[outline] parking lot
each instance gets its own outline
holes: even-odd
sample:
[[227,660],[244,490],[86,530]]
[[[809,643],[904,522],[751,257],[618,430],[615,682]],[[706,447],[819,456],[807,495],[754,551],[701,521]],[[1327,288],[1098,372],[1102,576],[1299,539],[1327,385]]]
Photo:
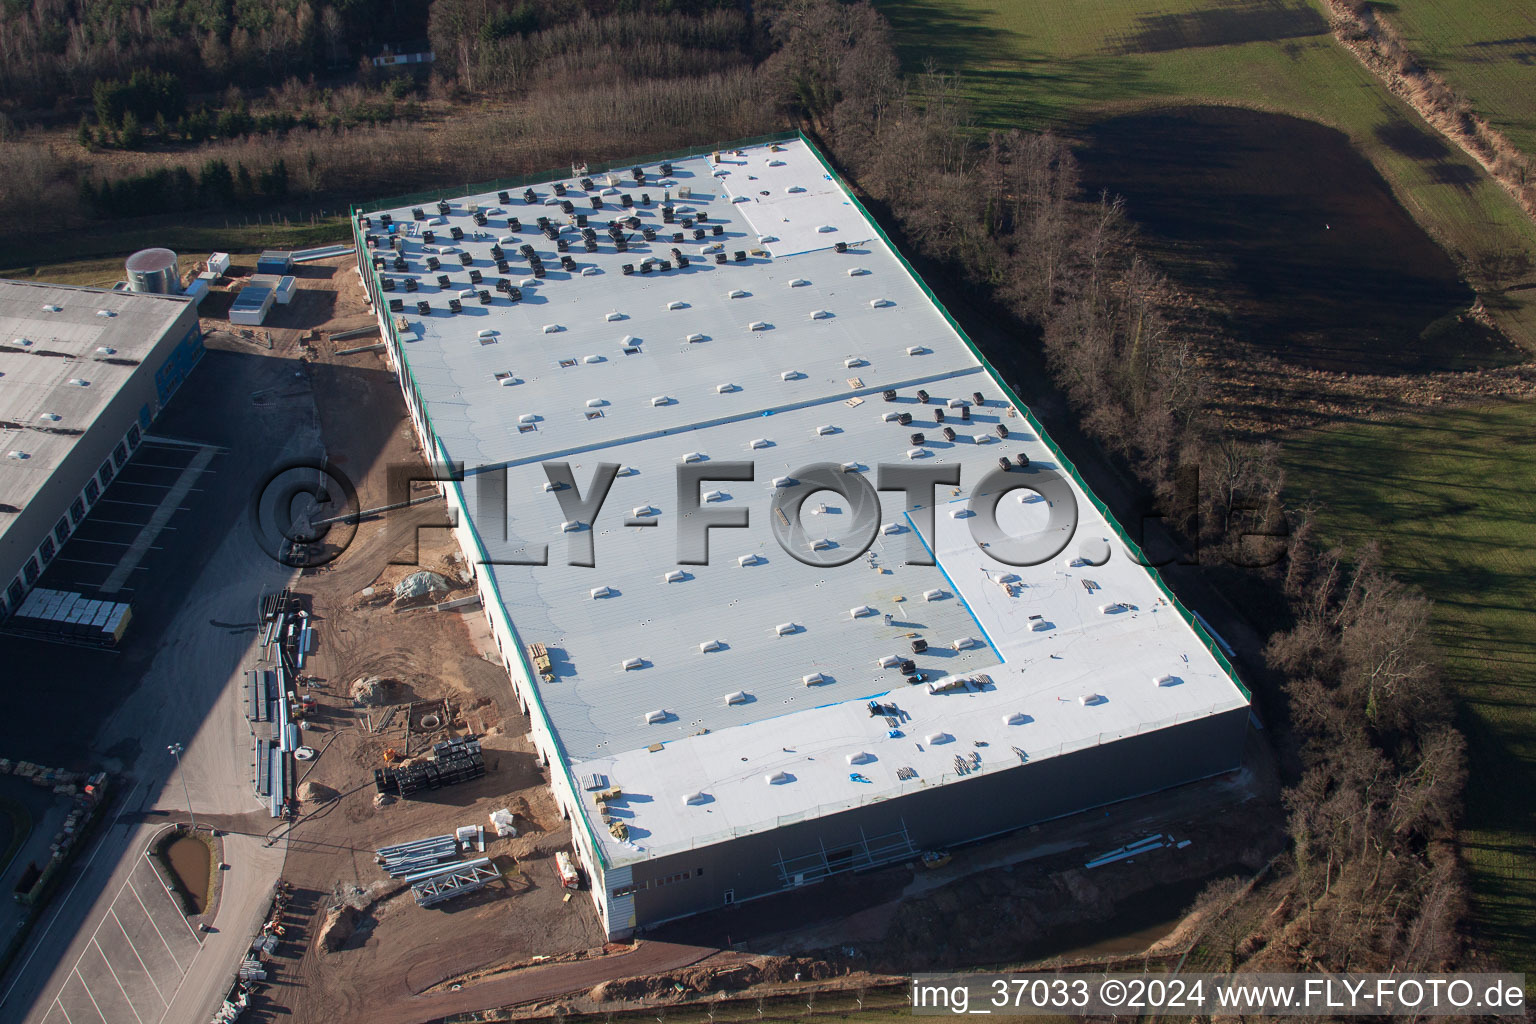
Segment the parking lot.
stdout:
[[162,1019],[201,947],[197,932],[187,922],[147,856],[141,855],[43,1018],[44,1024],[154,1024]]
[[39,582],[42,587],[129,600],[153,567],[163,547],[162,534],[185,528],[189,501],[202,491],[206,476],[217,473],[218,449],[202,445],[146,438],[76,529]]

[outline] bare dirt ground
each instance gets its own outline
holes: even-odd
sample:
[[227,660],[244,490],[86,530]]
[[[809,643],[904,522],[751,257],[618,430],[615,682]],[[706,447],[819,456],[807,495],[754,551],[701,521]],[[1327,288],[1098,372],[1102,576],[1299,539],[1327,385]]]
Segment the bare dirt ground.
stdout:
[[[470,594],[449,533],[429,527],[443,519],[440,501],[370,519],[330,539],[346,541],[336,561],[304,574],[297,587],[311,611],[319,643],[307,666],[319,706],[305,723],[304,742],[320,752],[301,774],[300,816],[288,831],[255,814],[214,824],[289,839],[284,876],[294,888],[290,926],[279,949],[281,983],[260,994],[255,1019],[358,1020],[404,1024],[490,1007],[519,1005],[535,1016],[555,1007],[615,1009],[727,992],[752,994],[879,983],[885,972],[932,966],[1019,961],[1064,944],[1062,929],[1074,922],[1105,920],[1125,898],[1227,870],[1252,871],[1272,853],[1275,781],[1267,742],[1254,739],[1246,771],[957,851],[953,865],[935,872],[906,866],[855,876],[677,924],[629,945],[605,945],[588,893],[567,896],[556,880],[552,855],[571,841],[554,803],[479,609],[393,611],[381,596],[408,572],[428,567],[453,581],[450,597]],[[350,262],[345,258],[307,269],[298,299],[240,343],[263,347],[268,328],[278,344],[297,344],[314,391],[328,458],[353,480],[363,509],[399,499],[386,484],[390,465],[422,464],[395,381],[379,353],[334,354],[371,339],[333,343],[329,335],[370,322]],[[505,881],[436,908],[417,908],[406,887],[389,879],[372,860],[376,847],[486,822],[489,812],[505,806],[517,814],[519,837],[486,841]],[[390,750],[416,755],[447,734],[481,734],[489,772],[481,779],[377,807],[372,774]],[[1085,874],[1082,860],[1126,840],[1174,828],[1194,846]],[[324,952],[318,936],[328,908],[345,902],[358,909],[356,929],[336,952]],[[353,707],[351,685],[366,676],[389,680],[380,705]],[[408,704],[447,698],[450,723],[431,728]],[[402,707],[381,727],[388,705]],[[419,543],[414,559],[402,537]]]

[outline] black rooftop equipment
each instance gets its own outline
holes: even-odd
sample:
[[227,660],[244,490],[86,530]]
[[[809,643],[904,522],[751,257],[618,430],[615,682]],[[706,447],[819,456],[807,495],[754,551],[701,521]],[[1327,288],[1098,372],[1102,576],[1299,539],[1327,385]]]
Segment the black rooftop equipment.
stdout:
[[574,272],[576,269],[575,261],[568,255],[566,255],[561,257],[560,261],[563,269],[569,272]]
[[671,261],[667,260],[660,260],[658,265],[661,272],[671,271],[673,265]]
[[625,193],[620,196],[621,206],[627,209],[633,207],[634,203],[633,198],[631,194]]
[[637,183],[643,183],[645,179],[645,175],[643,170],[637,166],[631,169],[631,174]]
[[706,233],[704,229],[695,227],[692,232],[693,240],[698,241],[704,239]]
[[680,222],[685,229],[693,227],[693,218],[690,216],[685,216],[681,218]]
[[510,217],[508,223],[509,230],[513,232],[517,232],[522,230],[522,226],[518,217]]
[[673,172],[673,165],[669,162],[662,162],[660,165],[660,172],[663,177],[670,177]]
[[388,303],[388,307],[391,312],[399,312],[403,311],[403,300],[399,298],[391,298]]
[[481,305],[489,305],[491,302],[491,294],[489,290],[482,289],[477,292]]
[[386,227],[390,225],[393,221],[392,215],[388,213],[382,213],[380,216],[380,221],[381,225]]
[[486,226],[488,221],[486,215],[481,211],[476,211],[472,218],[477,226],[482,227]]
[[1027,468],[1030,463],[1027,455],[1023,453],[1018,453],[1015,457],[1016,464],[1021,468]]
[[723,226],[719,224],[713,224],[711,230],[711,234],[715,236],[721,236],[723,233]]
[[639,217],[631,215],[622,222],[632,230],[638,230],[641,226],[641,221]]
[[969,422],[970,418],[970,405],[961,406],[961,417],[962,421]]
[[395,290],[396,284],[395,280],[393,278],[385,277],[381,279],[380,286],[382,290],[387,292]]
[[634,273],[634,264],[630,263],[626,263],[622,265],[622,275],[629,276]]
[[502,204],[509,204],[511,200],[508,191],[502,191],[498,193],[498,201]]
[[956,436],[955,430],[951,427],[945,426],[942,432],[946,440],[950,441],[954,441]]
[[744,262],[746,258],[746,252],[743,250],[737,250],[733,255],[734,262]]
[[973,393],[972,397],[973,401],[976,405],[984,405],[985,401],[981,392],[978,391]]
[[603,201],[601,196],[595,194],[590,197],[590,204],[593,210],[603,209]]
[[583,191],[591,191],[594,186],[593,180],[589,177],[584,177],[580,179],[580,185]]
[[834,250],[839,253],[845,253],[849,250],[846,242],[839,241],[834,244]]
[[471,269],[469,276],[470,284],[477,284],[482,282],[482,274],[480,270],[476,269]]
[[673,232],[671,240],[674,242],[680,242],[684,241],[684,235],[682,231]]
[[1012,468],[1012,464],[1008,457],[1004,456],[998,458],[998,462],[1000,469],[1006,472]]
[[899,425],[906,426],[912,422],[912,417],[910,413],[904,412],[898,413],[897,421]]
[[450,313],[457,314],[462,312],[462,302],[457,298],[449,299],[448,306]]
[[623,253],[628,251],[629,246],[627,240],[621,238],[615,242],[615,248],[616,252]]
[[897,398],[897,391],[894,389],[886,389],[883,393],[883,399],[887,402],[894,402]]
[[441,289],[446,289],[450,287],[450,280],[447,274],[439,274],[436,278],[436,282]]
[[914,639],[911,644],[911,648],[914,653],[922,653],[927,650],[928,645],[925,639],[920,637]]
[[526,203],[531,205],[537,202],[537,195],[532,188],[526,188],[523,194],[523,198]]
[[542,231],[548,227],[550,222],[548,217],[542,215],[537,218],[536,222],[539,230]]
[[715,253],[714,258],[714,262],[717,264],[723,264],[727,263],[727,255],[723,251]]
[[423,232],[422,236],[424,243],[429,245],[435,243],[435,233],[430,230],[427,230]]
[[418,290],[418,283],[416,278],[412,277],[408,277],[404,279],[405,289],[408,292],[414,292]]
[[663,205],[662,210],[663,222],[669,224],[674,222],[674,210],[672,206],[668,205]]
[[1002,439],[1007,439],[1009,435],[1009,430],[1004,424],[1000,423],[995,425],[994,430],[998,437]]
[[641,204],[644,206],[649,206],[652,201],[648,193],[641,193]]
[[920,433],[912,433],[909,438],[910,443],[915,446],[922,446],[925,442],[925,435],[919,432]]
[[562,212],[568,215],[574,214],[574,204],[568,200],[563,200],[560,205]]
[[655,241],[657,233],[654,228],[647,226],[642,229],[642,235],[646,241]]
[[547,273],[541,262],[540,264],[534,266],[533,271],[535,278],[544,278]]
[[581,228],[584,228],[588,226],[589,218],[587,213],[577,213],[575,217],[576,225]]
[[936,422],[941,423],[945,422],[945,412],[943,408],[939,407],[934,410]]
[[521,289],[515,286],[509,286],[508,294],[511,301],[514,302],[518,302],[522,300],[523,296]]
[[558,182],[553,185],[554,192],[557,197],[564,197],[567,193],[567,186],[562,182]]
[[450,227],[450,236],[456,241],[462,240],[464,236],[463,230],[456,225]]
[[557,252],[564,253],[569,251],[569,241],[563,238],[558,238],[556,241]]
[[916,393],[917,397],[921,403],[926,404],[930,403],[930,395],[925,389],[919,389]]
[[702,211],[696,214],[696,219],[697,223],[702,224],[706,223],[709,219],[708,214]]
[[441,215],[446,216],[451,212],[451,205],[446,201],[442,201],[440,200],[437,205],[437,209]]
[[406,260],[402,257],[396,257],[393,262],[393,268],[397,271],[405,271],[408,265]]
[[473,262],[473,258],[469,252],[461,252],[459,255],[459,261],[461,265],[468,266]]
[[415,220],[421,220],[425,219],[424,209],[418,207],[412,209],[412,215]]
[[677,259],[677,264],[679,268],[686,268],[689,263],[688,257],[685,255],[680,255]]
[[422,300],[417,302],[416,307],[419,314],[423,316],[430,315],[431,310],[429,302]]
[[504,293],[510,292],[511,284],[509,280],[505,278],[498,278],[495,285],[496,289]]

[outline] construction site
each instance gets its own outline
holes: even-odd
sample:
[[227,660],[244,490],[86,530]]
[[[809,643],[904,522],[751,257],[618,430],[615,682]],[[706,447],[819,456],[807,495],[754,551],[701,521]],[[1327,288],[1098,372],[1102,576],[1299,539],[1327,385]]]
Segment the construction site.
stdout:
[[[203,288],[198,314],[209,357],[194,377],[200,403],[225,403],[214,470],[241,469],[203,479],[234,507],[254,476],[298,464],[307,526],[270,546],[258,523],[273,510],[257,503],[205,530],[167,536],[172,553],[192,544],[221,552],[185,610],[144,586],[120,665],[149,679],[228,679],[217,702],[188,705],[182,731],[197,766],[185,808],[215,832],[230,870],[201,919],[210,1011],[218,1019],[370,1020],[403,1024],[507,1007],[484,1019],[820,993],[826,1007],[887,987],[895,974],[922,968],[1083,952],[1101,954],[1081,925],[1131,937],[1113,955],[1192,940],[1173,930],[1200,881],[1265,868],[1277,838],[1245,805],[1269,807],[1274,791],[1262,744],[1249,733],[1247,698],[1218,648],[1153,577],[1128,562],[1106,564],[1078,538],[1048,569],[1070,587],[993,565],[977,582],[957,576],[963,516],[937,515],[935,565],[905,564],[922,508],[891,501],[873,563],[811,569],[761,535],[718,566],[678,567],[671,540],[605,563],[603,546],[624,536],[594,524],[565,529],[537,447],[486,461],[523,476],[507,492],[522,545],[555,541],[547,576],[498,576],[496,586],[468,529],[481,533],[483,504],[434,478],[441,439],[412,400],[412,360],[447,339],[538,386],[505,411],[511,444],[541,444],[565,431],[614,428],[627,414],[620,393],[578,380],[569,396],[555,378],[567,370],[601,372],[658,344],[645,340],[641,302],[704,328],[677,336],[682,359],[724,341],[701,311],[731,292],[782,290],[840,333],[798,339],[787,308],[738,325],[764,364],[661,368],[674,401],[642,406],[665,422],[614,460],[637,470],[617,478],[650,487],[616,501],[640,521],[669,521],[678,452],[774,450],[774,466],[758,472],[763,490],[839,437],[831,462],[873,468],[898,432],[896,458],[993,464],[1006,446],[1011,480],[1064,463],[992,372],[953,340],[953,330],[833,179],[805,173],[819,207],[801,225],[777,230],[799,244],[835,224],[839,243],[776,254],[758,229],[742,245],[742,286],[720,290],[709,274],[686,285],[655,259],[631,276],[613,238],[599,244],[615,280],[649,287],[617,320],[599,309],[593,316],[621,347],[596,362],[576,326],[554,334],[574,354],[575,368],[529,347],[548,344],[543,328],[472,321],[459,339],[446,305],[441,340],[400,338],[368,246],[289,264],[287,300],[244,327],[229,315],[256,267],[238,255]],[[812,154],[766,149],[641,169],[658,224],[696,215],[707,200],[703,181],[732,159],[806,170]],[[772,384],[805,393],[773,416],[695,426],[693,384],[725,403]],[[557,288],[592,283],[562,266],[498,293],[502,313],[544,321]],[[43,990],[36,1021],[72,1020],[112,982],[99,967]],[[145,688],[102,739],[150,733],[166,699]],[[910,331],[878,340],[854,320],[905,304]],[[697,245],[749,231],[717,196]],[[662,214],[663,181],[693,175],[694,211]],[[1115,536],[1106,514],[1072,482],[1090,540]],[[566,540],[598,533],[596,569],[566,567]],[[221,632],[215,659],[162,638]],[[171,404],[162,431],[195,434],[196,412]],[[1020,643],[1094,631],[1097,642],[1024,651]],[[744,630],[736,602],[788,598],[799,608],[755,607]],[[862,291],[846,296],[806,284],[838,273]],[[124,821],[186,818],[172,806],[138,809]],[[651,606],[625,616],[624,601],[654,583]],[[491,395],[522,395],[496,373],[483,374]],[[760,569],[768,582],[740,588],[726,576]],[[1094,662],[1054,676],[1057,652]],[[1112,663],[1137,650],[1134,676],[1119,679]],[[138,992],[104,1020],[140,1013]],[[833,509],[846,499],[828,491],[806,508]],[[853,821],[853,841],[816,839]],[[886,371],[886,362],[923,362],[924,371]],[[472,225],[474,203],[444,202]],[[1020,690],[1014,666],[1030,664],[1032,684]],[[1050,804],[1020,802],[1018,792],[1050,793]]]

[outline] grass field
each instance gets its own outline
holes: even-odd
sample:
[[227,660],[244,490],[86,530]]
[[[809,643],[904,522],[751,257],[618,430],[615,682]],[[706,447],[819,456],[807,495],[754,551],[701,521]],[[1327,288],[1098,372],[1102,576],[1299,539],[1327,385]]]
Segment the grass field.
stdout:
[[180,222],[172,217],[136,221],[130,226],[118,228],[108,225],[92,229],[84,240],[79,232],[35,239],[25,249],[30,262],[0,268],[0,278],[42,281],[109,288],[124,277],[123,258],[139,249],[156,245],[171,248],[186,260],[201,259],[216,251],[250,252],[269,248],[298,249],[346,241],[350,235],[346,215],[317,218],[314,223],[244,223],[238,213],[231,216],[195,218]]
[[[981,127],[1050,128],[1076,137],[1107,117],[1153,108],[1205,103],[1244,106],[1311,119],[1341,130],[1377,170],[1414,219],[1459,260],[1489,249],[1536,251],[1536,228],[1499,186],[1427,127],[1332,38],[1321,8],[1308,0],[1245,0],[1221,6],[1187,0],[1101,0],[1087,5],[1037,0],[875,0],[896,28],[898,46],[909,71],[928,61],[962,74]],[[1536,405],[1514,404],[1443,413],[1409,423],[1349,425],[1290,439],[1285,446],[1293,498],[1315,493],[1326,506],[1324,527],[1335,540],[1382,539],[1390,567],[1435,598],[1437,637],[1451,678],[1461,689],[1474,770],[1464,851],[1473,877],[1477,921],[1511,969],[1536,970],[1536,638]],[[1533,38],[1531,6],[1483,0],[1399,0],[1378,5],[1409,34],[1441,34],[1448,48],[1425,56],[1446,61],[1446,77],[1494,115],[1528,120],[1536,105]],[[1536,287],[1482,296],[1511,340],[1536,353]]]
[[1474,881],[1475,919],[1512,970],[1536,970],[1536,702],[1536,448],[1536,403],[1507,403],[1438,413],[1402,422],[1344,425],[1285,440],[1283,448],[1292,500],[1316,496],[1325,506],[1319,518],[1327,539],[1354,544],[1379,538],[1388,568],[1434,599],[1434,631],[1449,677],[1465,695],[1462,725],[1468,737],[1473,772],[1463,850]]
[[1536,155],[1536,6],[1505,0],[1395,0],[1374,5],[1401,36],[1414,55],[1439,74],[1527,155]]
[[[931,58],[941,69],[961,72],[982,126],[1050,128],[1071,134],[1106,115],[1171,104],[1208,103],[1247,106],[1313,119],[1343,131],[1378,170],[1413,217],[1454,254],[1465,256],[1491,248],[1536,250],[1536,228],[1506,193],[1471,161],[1432,132],[1332,38],[1321,9],[1303,0],[1250,0],[1222,8],[1194,0],[1097,0],[1092,4],[1062,4],[1046,0],[876,0],[895,28],[904,66],[914,70]],[[1536,288],[1488,301],[1509,336],[1528,351],[1536,352]],[[1452,6],[1465,0],[1420,0]]]

